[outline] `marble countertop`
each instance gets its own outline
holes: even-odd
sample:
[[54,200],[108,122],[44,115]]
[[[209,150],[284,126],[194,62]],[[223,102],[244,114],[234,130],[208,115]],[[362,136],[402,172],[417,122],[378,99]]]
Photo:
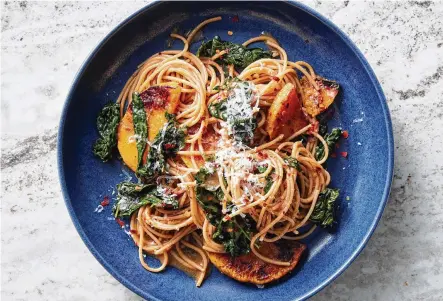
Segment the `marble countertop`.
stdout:
[[[1,216],[1,274],[2,278],[1,297],[5,300],[141,300],[107,273],[88,251],[73,226],[66,210],[58,182],[56,158],[56,137],[60,114],[69,87],[75,74],[90,51],[112,28],[147,2],[51,2],[1,1],[1,72],[1,181],[2,185]],[[311,1],[306,3],[326,16],[346,32],[366,56],[383,86],[391,113],[395,138],[395,171],[390,199],[377,230],[360,256],[339,278],[311,300],[443,300],[443,36],[443,2],[395,2]]]

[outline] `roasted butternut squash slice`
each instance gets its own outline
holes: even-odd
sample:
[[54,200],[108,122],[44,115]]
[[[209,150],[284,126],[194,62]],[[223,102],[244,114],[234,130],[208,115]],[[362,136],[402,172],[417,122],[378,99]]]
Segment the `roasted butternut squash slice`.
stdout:
[[266,130],[272,140],[281,134],[284,134],[285,139],[308,124],[307,120],[305,119],[295,86],[288,82],[279,92],[276,96],[271,106],[268,111],[266,127]]
[[290,261],[290,266],[279,266],[265,262],[251,252],[245,255],[236,257],[232,257],[228,254],[213,253],[209,252],[208,254],[211,261],[222,273],[238,281],[256,284],[265,284],[279,279],[293,270],[297,265],[306,246],[300,243],[291,241],[283,241],[285,242],[269,243],[265,242],[261,244],[259,251],[262,255],[281,261]]
[[[171,114],[175,113],[180,100],[181,87],[174,83],[164,83],[158,86],[154,86],[149,88],[140,94],[141,99],[143,100],[147,117],[148,133],[148,140],[152,141],[167,121],[165,114],[167,112]],[[122,158],[125,163],[131,170],[136,171],[138,162],[137,153],[136,140],[134,136],[133,116],[131,107],[126,112],[119,125],[117,134],[118,136],[118,149]],[[144,153],[143,162],[146,162],[148,147],[147,147]]]
[[315,79],[315,81],[319,87],[319,90],[316,90],[309,80],[304,76],[300,81],[302,89],[301,93],[302,95],[303,106],[308,114],[314,117],[327,109],[333,102],[339,91],[339,86],[337,82],[333,81],[317,76]]

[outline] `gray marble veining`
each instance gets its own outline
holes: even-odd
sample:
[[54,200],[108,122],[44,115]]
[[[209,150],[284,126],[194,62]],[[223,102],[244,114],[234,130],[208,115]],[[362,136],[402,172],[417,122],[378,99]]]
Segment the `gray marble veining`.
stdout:
[[[100,266],[82,243],[73,226],[64,205],[58,182],[56,166],[56,133],[63,102],[74,75],[92,48],[119,22],[147,2],[21,2],[1,1],[1,123],[2,243],[1,266],[2,284],[1,297],[5,300],[142,300],[120,284]],[[355,262],[334,282],[312,299],[317,300],[443,300],[443,49],[443,2],[400,2],[308,1],[309,5],[328,17],[348,34],[366,56],[383,86],[391,113],[394,128],[396,153],[395,174],[390,199],[378,228],[365,249]]]

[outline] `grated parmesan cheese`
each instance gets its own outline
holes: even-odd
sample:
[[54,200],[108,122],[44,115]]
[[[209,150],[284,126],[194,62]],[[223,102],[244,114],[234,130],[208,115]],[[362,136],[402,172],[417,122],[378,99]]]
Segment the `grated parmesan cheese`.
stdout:
[[95,208],[94,212],[99,213],[101,213],[104,209],[105,208],[101,205],[99,205]]
[[[230,212],[234,213],[241,207],[246,205],[248,198],[252,199],[257,192],[256,189],[264,187],[264,183],[260,182],[256,175],[253,172],[255,165],[269,164],[269,159],[264,162],[255,163],[252,155],[247,152],[251,149],[242,142],[233,138],[234,131],[233,127],[235,122],[239,120],[251,120],[259,110],[259,100],[257,96],[257,90],[254,84],[249,82],[239,82],[232,89],[227,99],[227,122],[220,122],[221,129],[220,130],[221,138],[218,142],[214,163],[208,162],[204,166],[212,173],[214,170],[214,166],[220,166],[224,167],[224,176],[230,179],[232,185],[241,187],[242,194],[238,199],[233,196],[232,203],[222,212],[225,214]],[[253,133],[253,128],[249,124],[245,124],[245,132],[249,131]],[[245,217],[244,213],[239,216]]]

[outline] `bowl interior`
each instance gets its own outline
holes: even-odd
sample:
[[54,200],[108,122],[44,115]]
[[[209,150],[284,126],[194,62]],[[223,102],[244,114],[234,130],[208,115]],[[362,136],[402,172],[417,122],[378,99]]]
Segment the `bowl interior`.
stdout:
[[[389,116],[384,98],[377,82],[365,60],[348,40],[322,17],[301,5],[282,2],[259,3],[239,2],[170,2],[154,4],[132,16],[107,37],[86,62],[79,74],[68,97],[60,128],[59,145],[59,157],[61,181],[69,211],[80,234],[97,259],[121,282],[140,295],[150,300],[202,299],[207,300],[262,300],[270,299],[289,300],[307,297],[320,289],[341,272],[357,255],[371,234],[381,214],[388,194],[392,171],[392,135]],[[349,131],[349,138],[340,142],[340,151],[348,151],[348,158],[329,159],[328,169],[332,176],[331,187],[340,188],[339,229],[334,235],[318,229],[306,242],[309,250],[302,263],[292,274],[276,284],[270,285],[263,289],[239,283],[224,276],[214,269],[201,288],[196,288],[193,280],[180,271],[170,267],[160,274],[152,274],[143,269],[138,260],[137,249],[131,239],[112,218],[110,205],[101,213],[93,212],[105,195],[112,196],[114,185],[131,176],[118,160],[103,164],[92,155],[91,147],[97,136],[95,124],[97,114],[105,103],[115,100],[126,81],[140,63],[153,54],[165,49],[169,33],[176,25],[184,33],[206,18],[221,15],[223,20],[206,26],[202,32],[207,39],[216,35],[235,42],[241,42],[265,32],[272,34],[287,51],[289,59],[293,61],[303,60],[309,62],[321,76],[338,81],[342,89],[335,104],[336,111],[329,127],[340,126]],[[172,47],[178,49],[183,46],[176,41]],[[239,22],[232,21],[234,16],[239,16]],[[234,35],[228,36],[227,31],[233,31]]]

